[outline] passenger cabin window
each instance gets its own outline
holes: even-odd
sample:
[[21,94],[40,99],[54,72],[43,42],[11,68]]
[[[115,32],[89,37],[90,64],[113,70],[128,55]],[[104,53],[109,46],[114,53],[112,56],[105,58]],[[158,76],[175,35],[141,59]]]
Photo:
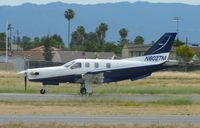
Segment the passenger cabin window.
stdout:
[[70,67],[72,68],[70,69],[75,69],[83,67],[81,66],[83,65],[79,62],[77,63],[76,63]]
[[90,67],[90,63],[86,62],[85,65],[86,68],[89,68]]
[[107,63],[106,66],[106,68],[111,68],[111,64],[109,63]]
[[99,63],[95,63],[95,68],[99,68]]

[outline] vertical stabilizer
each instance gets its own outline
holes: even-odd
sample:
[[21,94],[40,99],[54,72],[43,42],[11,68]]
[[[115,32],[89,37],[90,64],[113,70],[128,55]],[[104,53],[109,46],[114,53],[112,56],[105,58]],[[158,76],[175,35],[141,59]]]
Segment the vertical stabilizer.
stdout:
[[125,59],[128,60],[138,61],[147,62],[155,62],[162,63],[166,61],[167,61],[170,52],[174,41],[176,36],[176,33],[166,33],[149,49],[144,55],[144,56],[137,57]]

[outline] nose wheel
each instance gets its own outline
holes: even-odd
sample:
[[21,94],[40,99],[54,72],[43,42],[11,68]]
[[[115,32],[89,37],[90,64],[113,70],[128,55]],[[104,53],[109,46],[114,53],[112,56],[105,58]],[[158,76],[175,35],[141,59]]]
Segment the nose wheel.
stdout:
[[45,89],[41,89],[40,92],[40,94],[45,94],[46,92],[46,90]]

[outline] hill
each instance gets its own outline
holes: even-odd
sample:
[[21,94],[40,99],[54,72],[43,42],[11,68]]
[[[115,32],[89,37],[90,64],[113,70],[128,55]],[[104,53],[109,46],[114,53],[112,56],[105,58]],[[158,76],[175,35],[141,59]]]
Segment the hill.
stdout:
[[123,26],[129,30],[129,39],[132,40],[138,35],[144,36],[145,42],[149,42],[155,40],[159,37],[165,32],[176,31],[176,22],[172,20],[174,16],[179,16],[183,19],[180,23],[180,38],[185,41],[186,35],[191,42],[198,43],[199,39],[200,29],[200,6],[194,5],[190,5],[175,3],[152,3],[142,2],[130,3],[126,2],[89,5],[68,4],[57,2],[43,5],[39,5],[28,3],[18,6],[0,6],[0,31],[5,31],[5,24],[7,20],[11,22],[15,26],[15,31],[18,30],[22,32],[22,35],[27,35],[31,37],[57,33],[61,35],[66,43],[67,37],[67,22],[64,16],[64,11],[68,9],[68,8],[72,8],[76,13],[75,19],[72,20],[72,31],[75,30],[78,25],[83,25],[86,29],[87,32],[94,31],[98,25],[102,22],[106,22],[109,26],[109,30],[106,39],[109,41],[119,41],[119,36],[118,32]]

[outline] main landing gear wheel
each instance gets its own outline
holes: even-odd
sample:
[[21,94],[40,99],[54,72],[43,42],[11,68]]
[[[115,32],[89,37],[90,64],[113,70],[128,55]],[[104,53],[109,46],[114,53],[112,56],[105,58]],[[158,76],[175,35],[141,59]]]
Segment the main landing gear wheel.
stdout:
[[46,90],[45,89],[41,89],[40,92],[41,94],[45,94],[46,92]]
[[87,91],[86,88],[81,88],[80,91],[81,94],[84,95],[88,92]]

